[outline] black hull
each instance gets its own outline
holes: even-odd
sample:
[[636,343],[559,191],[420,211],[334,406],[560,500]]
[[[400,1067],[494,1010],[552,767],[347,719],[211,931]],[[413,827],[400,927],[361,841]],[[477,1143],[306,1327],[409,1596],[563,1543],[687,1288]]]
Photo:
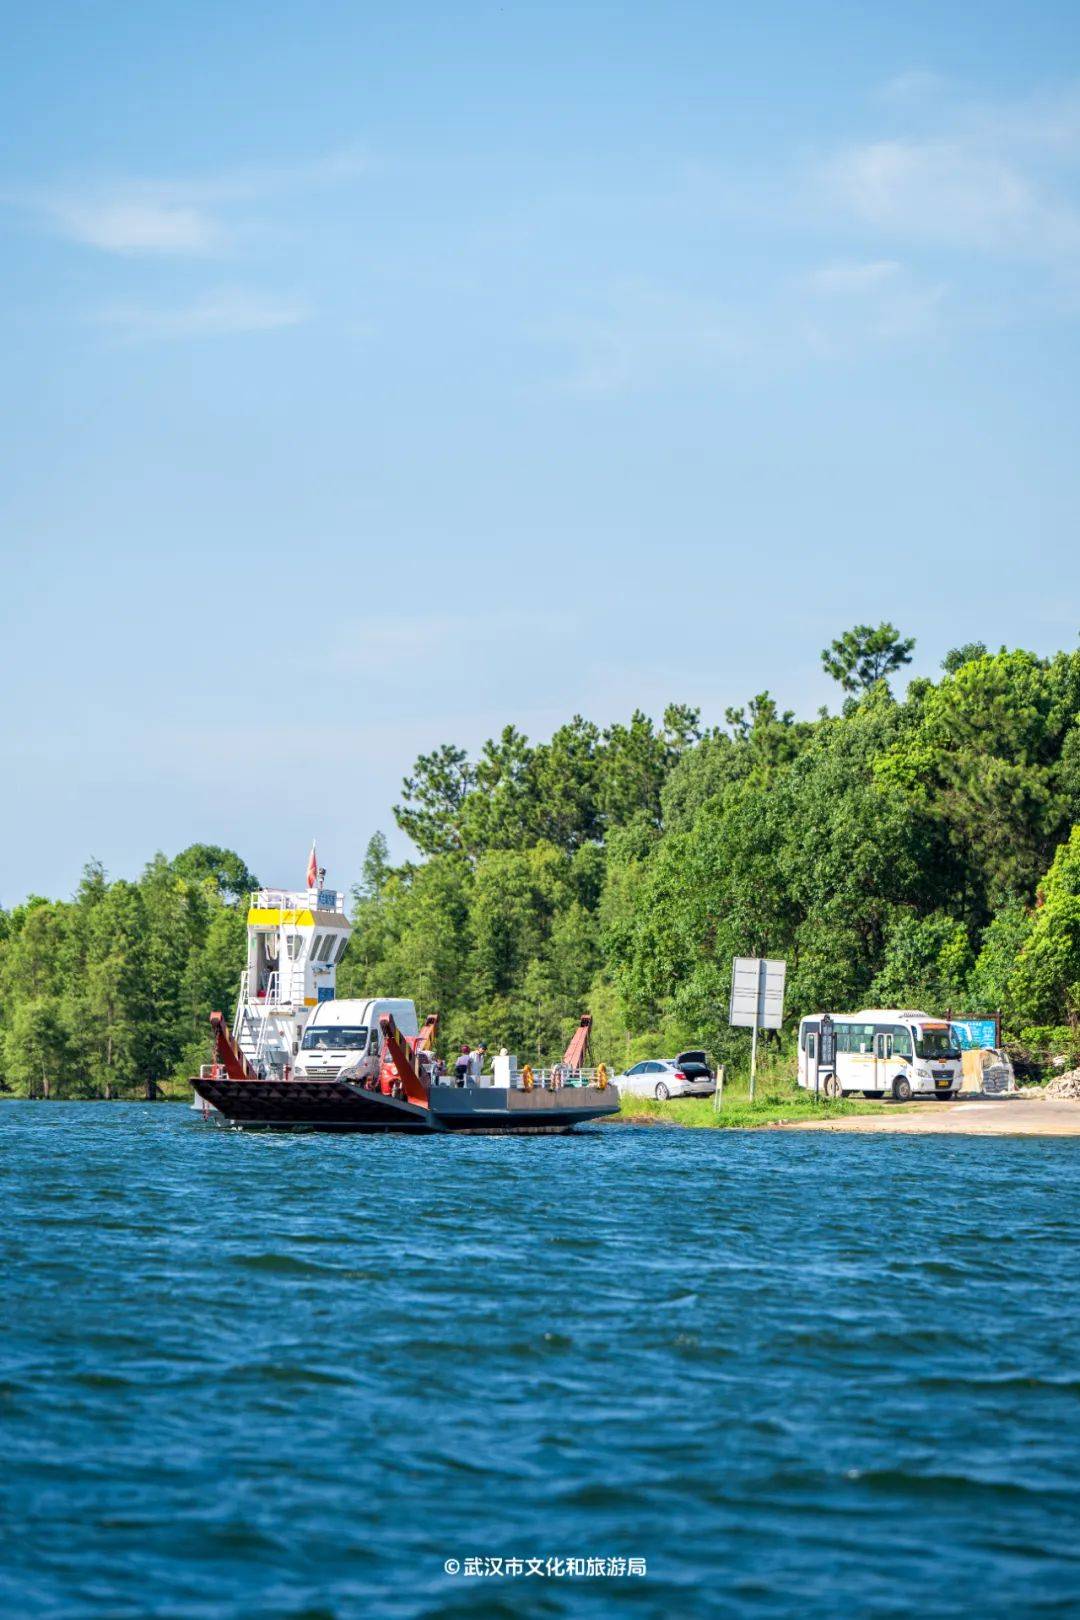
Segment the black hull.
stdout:
[[232,1124],[247,1128],[313,1130],[331,1132],[410,1132],[414,1134],[443,1134],[450,1132],[533,1134],[559,1132],[616,1113],[620,1104],[615,1089],[571,1088],[555,1092],[497,1091],[491,1088],[434,1087],[428,1109],[340,1081],[199,1079],[191,1081],[197,1094]]

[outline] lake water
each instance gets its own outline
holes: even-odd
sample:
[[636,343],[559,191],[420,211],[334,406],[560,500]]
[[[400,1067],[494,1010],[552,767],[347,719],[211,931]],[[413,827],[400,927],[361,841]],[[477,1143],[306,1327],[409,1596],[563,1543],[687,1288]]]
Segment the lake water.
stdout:
[[[524,1616],[1022,1616],[1078,1612],[1077,1236],[1080,1160],[1075,1142],[704,1132],[603,1127],[557,1139],[431,1139],[248,1135],[206,1127],[180,1106],[0,1103],[3,1319],[0,1353],[0,1612],[15,1617],[204,1620]],[[622,1559],[644,1560],[647,1574],[616,1575]]]

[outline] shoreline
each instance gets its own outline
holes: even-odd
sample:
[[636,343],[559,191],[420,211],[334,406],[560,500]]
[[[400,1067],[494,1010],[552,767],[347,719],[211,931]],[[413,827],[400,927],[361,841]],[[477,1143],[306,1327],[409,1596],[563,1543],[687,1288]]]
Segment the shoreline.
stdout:
[[835,1131],[868,1133],[930,1135],[1080,1137],[1080,1101],[1014,1093],[1005,1096],[960,1098],[949,1103],[907,1104],[898,1109],[834,1119],[775,1121],[763,1128],[788,1131]]

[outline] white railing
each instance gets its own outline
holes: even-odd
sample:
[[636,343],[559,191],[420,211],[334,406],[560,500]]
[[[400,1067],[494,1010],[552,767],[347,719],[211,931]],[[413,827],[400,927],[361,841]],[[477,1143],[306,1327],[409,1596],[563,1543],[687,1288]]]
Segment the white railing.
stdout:
[[251,908],[286,910],[315,909],[345,915],[345,892],[330,889],[295,891],[271,889],[261,889],[252,892],[249,898]]
[[[276,970],[268,975],[265,992],[252,1001],[249,993],[250,973],[246,970],[241,973],[240,988],[232,1032],[235,1043],[245,1052],[248,1062],[257,1067],[265,1054],[268,1038],[270,1021],[264,1013],[278,1006],[280,975]],[[259,1017],[252,1008],[256,1006],[263,1010]],[[245,1034],[249,1043],[245,1047]]]
[[[530,1066],[533,1078],[533,1089],[544,1090],[575,1088],[596,1084],[597,1069],[592,1068],[569,1070],[559,1064],[551,1067]],[[478,1079],[473,1076],[467,1077],[465,1083],[468,1088],[485,1087],[492,1085],[492,1074],[488,1072]],[[444,1086],[457,1086],[457,1079],[452,1066],[434,1083]],[[510,1089],[525,1090],[522,1067],[510,1075]],[[612,1071],[608,1070],[608,1084],[612,1080]]]
[[249,973],[246,969],[241,972],[238,997],[232,1024],[232,1031],[234,1039],[238,1042],[240,1038],[241,1022],[247,1005]]

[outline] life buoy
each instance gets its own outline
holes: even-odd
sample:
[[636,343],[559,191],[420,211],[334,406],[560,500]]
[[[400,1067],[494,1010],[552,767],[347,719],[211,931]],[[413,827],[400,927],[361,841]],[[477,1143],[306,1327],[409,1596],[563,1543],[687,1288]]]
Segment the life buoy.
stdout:
[[602,1062],[598,1067],[596,1073],[596,1081],[598,1089],[602,1090],[606,1089],[608,1082],[608,1073],[605,1065]]
[[534,1075],[531,1067],[527,1063],[522,1070],[522,1088],[527,1091],[533,1089],[534,1085]]

